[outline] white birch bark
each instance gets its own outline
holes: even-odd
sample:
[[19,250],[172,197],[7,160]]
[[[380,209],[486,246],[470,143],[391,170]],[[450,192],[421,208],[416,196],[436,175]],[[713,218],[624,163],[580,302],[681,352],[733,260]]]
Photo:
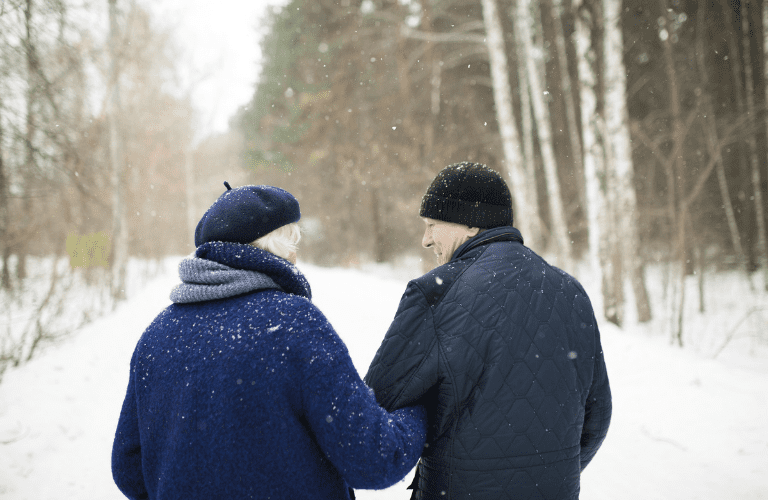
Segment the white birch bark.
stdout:
[[604,163],[605,155],[599,131],[604,130],[604,125],[598,122],[602,120],[597,108],[597,80],[595,62],[595,52],[591,45],[591,19],[586,20],[580,16],[576,16],[575,27],[575,36],[580,86],[580,97],[583,150],[583,164],[586,195],[585,208],[588,226],[588,255],[595,283],[600,287],[599,302],[595,304],[595,310],[603,310],[606,301],[603,296],[605,291],[603,266],[600,262],[611,262],[606,258],[607,251],[603,229],[608,227],[607,215],[608,211],[604,193],[605,167]]
[[559,266],[567,270],[572,270],[571,246],[561,194],[556,162],[552,142],[551,126],[547,107],[544,98],[544,87],[537,69],[537,62],[532,44],[532,21],[530,0],[518,0],[516,14],[516,29],[523,43],[524,52],[532,105],[536,123],[545,175],[552,228],[552,240]]
[[489,55],[496,113],[501,136],[507,172],[510,178],[515,224],[522,234],[524,239],[533,234],[531,222],[532,218],[528,213],[531,201],[527,191],[531,188],[526,181],[526,177],[520,152],[520,145],[518,133],[514,117],[508,69],[508,62],[505,50],[502,27],[497,7],[496,0],[482,0],[483,15],[486,32],[486,43]]
[[609,164],[614,170],[616,177],[617,211],[622,249],[625,263],[624,268],[629,273],[637,309],[638,321],[644,322],[651,319],[650,305],[644,279],[644,268],[639,250],[640,246],[637,223],[637,207],[628,114],[626,103],[626,71],[623,60],[623,40],[620,20],[621,2],[614,0],[603,0],[604,18],[605,96],[606,140],[610,145]]
[[537,248],[541,247],[542,231],[542,223],[539,208],[539,199],[537,186],[536,165],[533,138],[534,131],[527,74],[522,40],[519,35],[519,30],[515,30],[515,46],[516,50],[518,89],[520,97],[521,117],[521,141],[523,150],[524,166],[527,186],[530,186],[529,195],[530,195],[528,212],[531,216],[532,238],[526,238],[526,244],[531,248]]

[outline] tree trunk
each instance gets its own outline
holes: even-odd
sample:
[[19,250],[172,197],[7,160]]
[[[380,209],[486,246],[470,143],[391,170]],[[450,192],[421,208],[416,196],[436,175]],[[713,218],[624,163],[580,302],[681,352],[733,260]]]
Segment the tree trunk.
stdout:
[[596,271],[597,282],[601,292],[603,317],[617,325],[623,325],[624,295],[622,283],[622,267],[617,242],[618,229],[613,213],[615,209],[615,182],[612,169],[607,166],[608,140],[605,121],[605,42],[602,4],[597,1],[588,2],[581,0],[581,4],[577,6],[577,49],[581,87],[582,130],[584,146],[585,181],[587,192],[587,213],[589,228],[590,260]]
[[705,119],[704,127],[707,137],[708,154],[711,158],[715,158],[716,164],[716,171],[723,204],[733,247],[740,266],[748,273],[747,262],[743,249],[734,210],[732,205],[728,183],[723,162],[717,129],[716,116],[712,104],[705,58],[704,34],[706,29],[705,21],[706,5],[706,0],[699,0],[697,19],[696,48],[697,61],[701,86],[701,91],[697,93],[697,104],[703,112]]
[[[36,76],[37,64],[34,44],[32,38],[32,30],[33,4],[32,0],[26,0],[24,9],[25,23],[25,33],[24,46],[26,54],[27,78],[26,113],[24,145],[24,169],[22,173],[23,187],[23,209],[26,214],[33,214],[30,189],[32,174],[35,169],[34,144],[36,125],[34,118],[34,105],[37,95],[37,80]],[[17,254],[16,273],[18,281],[22,282],[27,276],[26,262],[27,258],[26,237],[20,237],[15,243],[15,249]]]
[[[670,294],[671,314],[671,340],[682,347],[683,343],[683,333],[682,329],[685,294],[686,256],[685,205],[681,202],[684,198],[683,183],[685,172],[682,157],[683,142],[685,134],[681,118],[680,103],[676,72],[672,47],[670,39],[671,35],[667,30],[667,24],[661,24],[660,29],[660,34],[667,34],[661,37],[669,89],[669,103],[672,121],[672,137],[673,145],[670,160],[667,166],[668,188],[670,195],[669,209],[672,228],[673,250],[674,259],[677,263],[677,286],[673,277],[672,281],[673,293]],[[667,23],[668,8],[666,0],[660,0],[660,19]]]
[[537,185],[536,166],[533,137],[533,123],[531,105],[526,66],[523,62],[525,57],[523,48],[524,44],[519,34],[520,30],[514,29],[515,47],[518,88],[520,98],[521,120],[522,131],[520,135],[523,148],[523,162],[526,179],[526,184],[529,188],[529,205],[527,209],[531,217],[532,233],[530,237],[525,237],[526,244],[529,248],[538,249],[542,244],[542,225]]
[[603,0],[605,35],[604,47],[606,92],[605,109],[607,140],[610,145],[609,164],[615,172],[617,183],[615,187],[618,203],[614,208],[613,212],[618,218],[621,252],[635,297],[638,322],[648,322],[651,318],[650,302],[645,284],[643,259],[640,252],[641,248],[638,231],[638,216],[636,195],[634,183],[634,170],[629,129],[629,119],[626,104],[626,71],[623,59],[623,41],[620,18],[621,4],[615,0]]
[[583,156],[582,147],[577,120],[577,113],[568,64],[568,57],[562,21],[562,15],[563,9],[562,0],[553,0],[553,18],[555,45],[555,51],[560,70],[561,82],[569,139],[575,178],[578,185],[577,194],[579,202],[582,206],[586,203],[583,170]]
[[750,152],[751,177],[754,193],[754,202],[757,230],[757,246],[758,260],[763,272],[765,289],[768,290],[768,245],[766,238],[765,220],[761,176],[755,137],[756,129],[754,94],[753,71],[751,59],[750,32],[750,26],[748,4],[747,0],[741,0],[740,6],[741,10],[743,50],[746,89],[745,90],[747,107],[748,127],[748,143]]
[[[431,68],[430,85],[430,110],[431,116],[428,122],[424,127],[424,140],[423,145],[420,150],[421,165],[430,164],[434,157],[434,148],[437,123],[441,108],[442,64],[439,56],[436,56],[436,43],[431,41],[426,41],[424,54],[425,66]],[[430,2],[423,3],[422,20],[422,24],[427,32],[432,32],[432,6]]]
[[531,198],[528,191],[532,188],[527,182],[525,171],[520,153],[520,143],[514,116],[507,58],[504,43],[502,27],[497,8],[496,0],[482,0],[483,15],[486,32],[486,41],[490,62],[496,114],[502,142],[506,169],[511,181],[511,190],[513,195],[514,215],[515,224],[522,233],[524,238],[534,234],[533,227],[533,218],[529,214],[531,207]]
[[[730,2],[725,0],[719,0],[726,18],[726,25],[728,28],[728,33],[725,37],[728,44],[728,59],[730,63],[733,86],[733,94],[735,98],[738,116],[746,116],[746,108],[744,103],[742,73],[739,50],[733,20],[733,8]],[[736,180],[738,189],[737,206],[743,208],[738,200],[747,198],[743,186],[738,179],[745,179],[750,177],[746,161],[748,154],[743,140],[737,140],[738,153],[739,175]],[[752,261],[752,250],[747,246],[745,250],[746,264],[747,268]],[[749,236],[745,241],[749,242]]]
[[195,202],[196,198],[195,193],[194,164],[194,153],[190,137],[184,148],[184,167],[185,189],[186,218],[187,224],[187,235],[194,235],[196,227],[196,218]]
[[6,173],[4,159],[4,132],[2,119],[4,112],[2,91],[0,93],[0,256],[2,259],[0,273],[0,288],[7,290],[11,288],[9,264],[7,256],[10,252],[8,250],[9,246],[8,223],[9,219],[8,208],[8,177]]
[[111,295],[116,300],[122,300],[126,298],[126,271],[128,255],[127,211],[125,203],[125,192],[126,186],[123,162],[123,147],[118,118],[120,111],[119,76],[118,63],[118,33],[116,0],[108,0],[110,32],[109,37],[110,59],[110,92],[108,118],[109,122],[110,158],[112,169],[113,199],[112,242],[112,276]]
[[596,53],[591,43],[594,16],[590,16],[586,6],[576,6],[583,9],[575,18],[575,34],[580,90],[581,127],[583,144],[583,163],[586,195],[585,206],[588,228],[588,248],[589,260],[596,285],[600,287],[600,302],[594,309],[603,311],[604,317],[609,318],[604,307],[613,302],[611,298],[603,296],[608,289],[603,264],[608,264],[606,240],[602,230],[608,228],[607,220],[608,212],[605,196],[605,179],[604,150],[601,131],[603,131],[602,117],[598,110],[597,96],[599,92],[597,80]]
[[[764,0],[763,3],[762,15],[763,39],[763,51],[764,79],[766,99],[768,103],[768,1]],[[768,292],[768,262],[766,262],[766,255],[768,251],[765,240],[763,240],[763,257],[764,287]],[[766,133],[768,137],[768,114],[766,114]],[[763,206],[761,198],[760,205],[759,205],[756,199],[756,206]],[[758,169],[758,181],[760,177],[760,173]],[[765,227],[764,224],[760,227]]]
[[516,25],[523,43],[528,80],[533,110],[536,122],[536,126],[545,174],[552,229],[552,242],[558,261],[559,266],[572,272],[571,241],[567,227],[554,151],[552,141],[551,128],[547,106],[544,100],[544,94],[545,90],[536,66],[537,62],[532,45],[531,29],[533,21],[530,11],[530,0],[518,0],[517,7],[517,21]]
[[386,219],[379,194],[379,188],[377,184],[370,186],[371,211],[374,236],[373,241],[374,245],[373,252],[375,262],[379,263],[383,263],[387,261],[388,251],[386,234],[384,222]]

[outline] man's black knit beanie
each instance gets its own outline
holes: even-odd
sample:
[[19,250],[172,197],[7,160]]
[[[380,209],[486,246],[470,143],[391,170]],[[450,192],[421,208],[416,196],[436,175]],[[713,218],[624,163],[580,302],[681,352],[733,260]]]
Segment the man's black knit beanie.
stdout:
[[442,221],[462,224],[471,227],[486,229],[513,224],[513,219],[511,194],[507,185],[500,174],[483,164],[464,162],[446,166],[435,178],[421,201],[420,216]]

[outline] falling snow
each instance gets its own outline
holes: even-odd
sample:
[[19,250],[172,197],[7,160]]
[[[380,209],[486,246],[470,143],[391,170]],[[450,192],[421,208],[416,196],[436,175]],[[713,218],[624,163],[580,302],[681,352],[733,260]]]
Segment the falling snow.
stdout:
[[[720,499],[758,500],[768,498],[768,425],[768,358],[755,357],[735,344],[715,360],[695,352],[671,347],[663,337],[646,335],[641,327],[633,326],[624,331],[602,322],[602,339],[614,396],[614,414],[610,432],[599,453],[582,475],[581,500]],[[6,373],[0,390],[0,499],[122,499],[111,478],[110,459],[112,441],[126,386],[131,353],[144,328],[168,303],[168,293],[178,280],[173,266],[170,270],[105,318],[95,321],[55,348],[49,349],[28,364]],[[358,372],[364,375],[396,310],[407,281],[398,274],[377,268],[373,273],[299,265],[314,288],[314,302],[332,323],[347,345]],[[357,497],[364,500],[408,499],[410,477],[385,491],[357,491]],[[719,323],[728,325],[742,313],[734,310]],[[232,380],[233,384],[256,384],[248,377]]]

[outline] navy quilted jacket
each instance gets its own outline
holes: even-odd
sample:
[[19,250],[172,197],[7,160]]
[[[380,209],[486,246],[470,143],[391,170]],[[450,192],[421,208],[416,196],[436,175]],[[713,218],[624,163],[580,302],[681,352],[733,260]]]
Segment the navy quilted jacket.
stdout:
[[426,418],[421,408],[406,408],[390,413],[383,410],[358,375],[345,346],[323,314],[309,301],[310,289],[302,274],[290,262],[248,245],[214,242],[199,246],[195,256],[222,264],[215,273],[228,273],[227,268],[260,272],[274,281],[275,287],[215,300],[171,305],[158,315],[140,339],[133,354],[129,384],[113,444],[112,469],[116,485],[130,499],[349,499],[349,488],[384,488],[400,480],[416,465],[426,434]]
[[390,410],[419,402],[427,406],[430,428],[414,484],[414,499],[578,499],[581,473],[605,438],[611,415],[611,396],[596,320],[586,292],[574,278],[552,266],[525,246],[517,228],[499,227],[481,233],[458,248],[451,261],[408,284],[395,318],[364,379],[374,390],[381,405]]

